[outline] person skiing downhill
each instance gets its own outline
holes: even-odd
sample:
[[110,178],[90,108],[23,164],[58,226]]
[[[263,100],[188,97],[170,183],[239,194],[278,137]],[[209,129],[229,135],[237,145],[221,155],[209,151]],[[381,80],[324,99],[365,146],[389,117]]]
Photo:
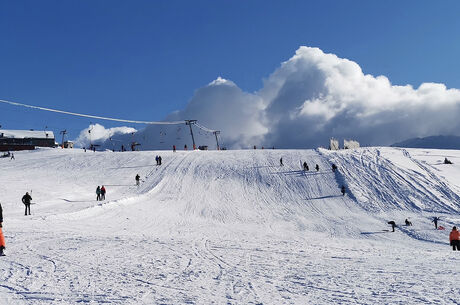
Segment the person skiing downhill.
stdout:
[[25,217],[27,214],[27,210],[29,213],[28,215],[31,215],[30,210],[30,206],[32,198],[27,191],[26,194],[22,197],[22,201],[25,206]]
[[105,198],[106,190],[104,186],[102,186],[101,189],[101,200],[100,198],[101,202],[103,200],[105,200]]
[[4,252],[3,252],[6,246],[5,239],[2,231],[3,225],[3,212],[1,204],[0,205],[0,256],[4,256],[5,255]]
[[97,201],[100,201],[101,199],[101,190],[100,186],[97,186],[96,192],[97,196]]
[[136,184],[138,187],[140,183],[140,177],[138,173],[135,178]]
[[450,244],[453,248],[453,251],[458,250],[456,251],[460,251],[460,233],[457,229],[455,225],[449,235]]

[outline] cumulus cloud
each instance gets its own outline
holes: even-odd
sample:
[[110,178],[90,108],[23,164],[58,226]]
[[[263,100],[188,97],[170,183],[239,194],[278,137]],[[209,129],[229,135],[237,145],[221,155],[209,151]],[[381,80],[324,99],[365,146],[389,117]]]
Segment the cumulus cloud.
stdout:
[[[169,115],[166,120],[196,119],[202,124],[221,131],[224,142],[231,148],[240,148],[256,146],[291,148],[310,148],[327,145],[330,137],[355,139],[366,145],[387,145],[410,138],[442,134],[460,135],[460,89],[447,89],[444,84],[432,83],[423,83],[418,87],[393,85],[387,77],[365,74],[357,63],[332,54],[328,54],[317,48],[300,47],[293,57],[281,64],[264,82],[263,86],[259,91],[251,93],[242,91],[234,82],[219,77],[207,85],[197,90],[185,108]],[[156,128],[149,125],[146,130]]]

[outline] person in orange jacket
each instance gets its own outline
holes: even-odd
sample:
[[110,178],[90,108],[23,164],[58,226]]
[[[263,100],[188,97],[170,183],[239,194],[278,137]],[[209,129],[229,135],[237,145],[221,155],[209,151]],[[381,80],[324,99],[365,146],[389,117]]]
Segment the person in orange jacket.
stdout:
[[451,247],[452,245],[454,252],[455,250],[460,251],[460,233],[457,229],[455,225],[449,235],[450,243]]
[[4,236],[2,230],[3,218],[2,207],[0,203],[0,256],[4,256],[3,250],[5,249],[6,245]]

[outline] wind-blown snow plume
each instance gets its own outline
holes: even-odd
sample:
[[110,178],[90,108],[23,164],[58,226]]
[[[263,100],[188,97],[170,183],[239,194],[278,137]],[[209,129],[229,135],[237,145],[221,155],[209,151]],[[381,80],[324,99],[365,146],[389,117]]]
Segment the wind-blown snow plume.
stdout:
[[94,144],[101,144],[107,141],[110,141],[110,137],[119,136],[124,134],[128,134],[137,132],[137,130],[133,128],[129,127],[118,127],[106,129],[105,127],[99,124],[91,124],[89,127],[81,131],[79,137],[75,141],[75,145],[82,147],[89,147],[91,143]]
[[[220,78],[197,90],[185,109],[170,114],[165,120],[197,119],[201,124],[220,131],[225,144],[231,148],[250,147],[254,145],[270,147],[299,148],[309,148],[327,145],[330,137],[355,139],[366,145],[388,145],[409,138],[441,134],[460,135],[460,89],[447,89],[444,84],[434,83],[424,83],[417,87],[392,85],[387,77],[364,74],[357,63],[331,54],[327,54],[318,48],[300,47],[294,56],[285,62],[265,80],[263,88],[254,93],[243,92],[234,82]],[[145,129],[153,129],[152,125]]]

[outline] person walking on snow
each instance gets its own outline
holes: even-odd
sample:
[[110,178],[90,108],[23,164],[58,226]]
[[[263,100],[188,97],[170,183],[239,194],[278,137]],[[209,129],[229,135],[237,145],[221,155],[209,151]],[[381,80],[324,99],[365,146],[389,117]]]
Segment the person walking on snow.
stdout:
[[438,229],[438,220],[440,220],[440,218],[436,216],[435,217],[434,216],[432,221],[434,224],[436,229]]
[[283,166],[283,160],[284,159],[280,158],[280,166]]
[[105,200],[105,198],[106,190],[104,186],[102,186],[100,191],[101,193],[101,199],[99,200],[102,200],[100,201]]
[[136,184],[138,187],[140,183],[140,177],[138,173],[135,178]]
[[99,185],[96,190],[97,197],[97,201],[100,201],[101,199],[101,189]]
[[30,210],[30,206],[32,198],[27,191],[26,194],[22,197],[22,201],[25,206],[25,215],[27,215],[27,210],[29,213],[29,215],[31,215]]
[[392,227],[392,232],[395,232],[396,223],[393,221],[389,221],[388,224],[390,224]]
[[455,225],[449,235],[450,244],[453,248],[453,251],[458,250],[456,251],[460,251],[460,233],[457,229]]
[[0,205],[0,256],[4,256],[5,255],[4,252],[3,252],[6,246],[5,239],[2,231],[3,223],[3,212],[1,204]]

